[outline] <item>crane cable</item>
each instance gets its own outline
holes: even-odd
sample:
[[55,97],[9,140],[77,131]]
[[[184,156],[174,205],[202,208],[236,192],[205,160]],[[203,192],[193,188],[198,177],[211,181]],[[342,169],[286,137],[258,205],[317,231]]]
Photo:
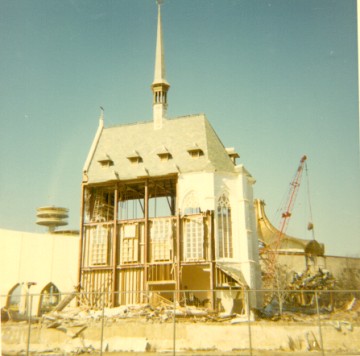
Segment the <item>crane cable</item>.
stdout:
[[310,220],[307,227],[307,230],[311,230],[312,234],[312,239],[315,240],[314,226],[313,221],[312,209],[310,197],[310,188],[308,170],[307,163],[305,162],[306,181],[307,183],[307,194],[309,210]]

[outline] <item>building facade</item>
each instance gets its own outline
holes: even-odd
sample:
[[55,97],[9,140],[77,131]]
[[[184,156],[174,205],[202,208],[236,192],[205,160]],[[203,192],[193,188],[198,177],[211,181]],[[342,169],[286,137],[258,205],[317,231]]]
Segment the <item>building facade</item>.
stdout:
[[[156,292],[165,297],[181,300],[182,296],[171,292],[177,290],[196,290],[195,296],[198,303],[210,303],[214,308],[219,297],[218,288],[239,289],[260,289],[261,283],[253,194],[254,180],[244,166],[236,164],[237,153],[232,149],[225,148],[204,114],[167,118],[168,92],[170,86],[166,80],[161,21],[161,10],[158,4],[158,19],[154,81],[152,85],[153,99],[153,121],[143,122],[106,128],[102,111],[98,129],[83,170],[82,195],[81,263],[79,276],[83,290],[94,297],[87,302],[92,305],[100,303],[110,306],[126,303],[143,302],[145,292]],[[255,294],[252,303],[256,304]]]

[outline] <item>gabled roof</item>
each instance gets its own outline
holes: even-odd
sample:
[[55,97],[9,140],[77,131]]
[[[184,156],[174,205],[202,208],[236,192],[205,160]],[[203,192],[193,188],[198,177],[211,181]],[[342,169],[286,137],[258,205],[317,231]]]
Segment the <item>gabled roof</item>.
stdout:
[[[188,116],[164,120],[162,129],[154,130],[153,121],[127,125],[116,126],[102,129],[96,137],[92,146],[94,152],[90,152],[88,161],[84,168],[88,183],[97,183],[115,180],[128,180],[146,176],[156,177],[171,174],[208,171],[213,172],[217,171],[226,172],[235,172],[235,167],[226,150],[211,125],[203,114]],[[113,165],[105,167],[98,162],[104,157],[111,157]],[[204,155],[194,156],[188,150],[192,147],[198,147]],[[169,154],[168,160],[162,160],[158,153],[164,151],[164,146]],[[134,156],[135,151],[139,160],[132,160],[128,158]]]

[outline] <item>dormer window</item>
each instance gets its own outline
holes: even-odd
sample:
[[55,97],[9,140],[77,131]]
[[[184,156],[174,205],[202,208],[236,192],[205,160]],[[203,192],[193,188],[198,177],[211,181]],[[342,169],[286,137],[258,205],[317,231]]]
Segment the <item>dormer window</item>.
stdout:
[[139,153],[135,151],[134,153],[128,156],[127,157],[128,160],[133,164],[137,164],[143,162],[143,161],[142,157],[138,154]]
[[203,150],[197,147],[198,148],[192,148],[187,150],[189,154],[192,158],[197,158],[203,156],[204,154]]
[[99,164],[103,167],[105,167],[103,168],[109,167],[114,165],[114,163],[109,156],[107,156],[103,158],[98,160]]
[[158,155],[161,161],[167,161],[171,159],[172,159],[172,155],[168,152],[166,153],[158,153]]
[[240,157],[238,153],[233,149],[235,148],[226,148],[226,151],[228,155],[234,164],[235,166],[236,162],[236,159]]
[[171,154],[167,149],[166,147],[162,147],[164,148],[162,149],[161,150],[157,152],[157,154],[161,161],[168,161],[168,160],[172,159],[172,155]]

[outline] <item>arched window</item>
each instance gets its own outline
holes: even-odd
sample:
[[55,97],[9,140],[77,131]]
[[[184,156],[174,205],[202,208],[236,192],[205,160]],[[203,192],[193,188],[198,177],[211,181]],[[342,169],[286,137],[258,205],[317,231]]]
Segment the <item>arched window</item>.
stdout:
[[224,194],[218,199],[217,208],[217,212],[216,216],[217,220],[217,226],[218,248],[218,258],[229,258],[233,257],[232,236],[231,210],[231,209],[228,197]]
[[189,215],[198,214],[201,212],[198,200],[196,194],[192,191],[185,196],[183,203],[183,211],[184,215]]
[[20,313],[25,314],[26,301],[22,301],[23,295],[22,297],[23,284],[18,283],[11,289],[8,295],[7,304],[7,309],[8,309],[10,313],[17,313],[22,312]]
[[53,309],[59,304],[61,296],[59,289],[52,283],[50,283],[45,286],[41,292],[39,306],[39,316],[49,312]]
[[29,301],[29,288],[36,283],[32,282],[27,282],[25,283],[18,283],[10,290],[8,294],[6,306],[11,317],[16,318],[20,320],[28,314],[29,306],[30,308]]

